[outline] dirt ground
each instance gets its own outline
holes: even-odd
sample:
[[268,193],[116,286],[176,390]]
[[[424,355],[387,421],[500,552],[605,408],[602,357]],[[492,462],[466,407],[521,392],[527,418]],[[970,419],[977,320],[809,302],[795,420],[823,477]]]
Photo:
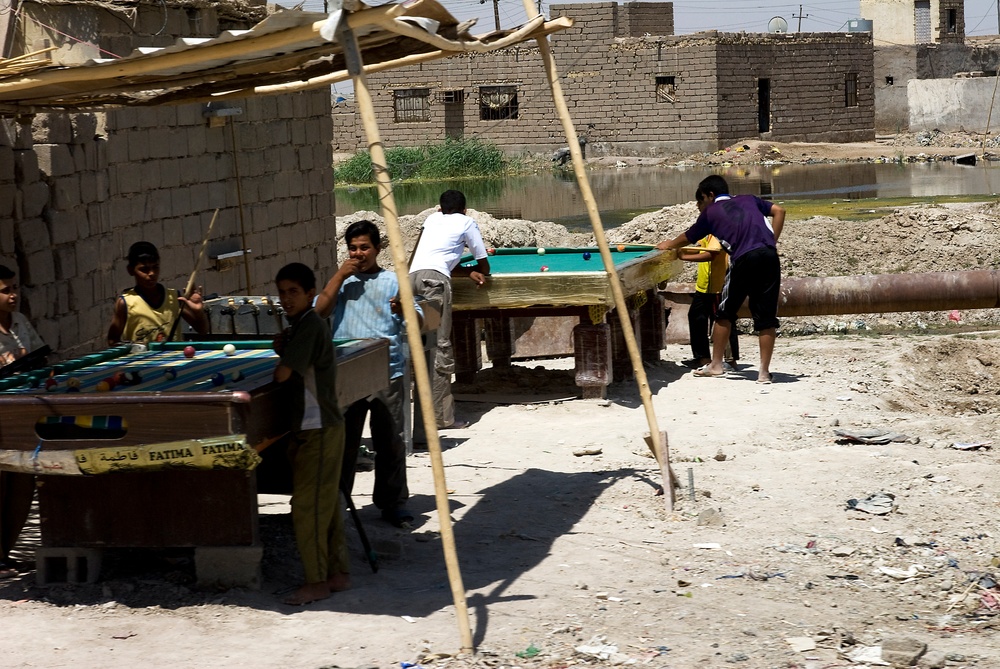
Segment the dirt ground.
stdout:
[[[399,667],[572,667],[595,666],[810,668],[879,666],[880,651],[926,645],[921,666],[1000,668],[997,458],[992,442],[1000,424],[1000,323],[994,309],[958,313],[882,314],[787,320],[772,365],[774,385],[756,385],[756,339],[742,335],[743,365],[724,379],[696,378],[677,362],[691,355],[686,344],[670,344],[658,364],[646,366],[658,424],[668,432],[672,465],[682,484],[673,511],[657,493],[662,478],[641,437],[649,429],[634,382],[613,384],[606,400],[575,400],[570,360],[530,362],[511,375],[485,369],[476,387],[457,387],[460,413],[474,422],[468,429],[442,432],[447,486],[476,655],[460,655],[460,628],[444,564],[429,456],[418,451],[408,459],[414,527],[402,531],[381,522],[366,496],[373,475],[359,472],[355,498],[382,565],[377,575],[368,570],[356,530],[348,523],[355,587],[322,602],[295,609],[278,602],[301,578],[285,496],[261,497],[264,585],[261,590],[204,591],[194,587],[190,557],[182,553],[108,552],[100,584],[36,586],[29,557],[39,538],[33,525],[18,546],[25,574],[0,583],[0,667]],[[780,246],[786,276],[993,269],[1000,244],[1000,207],[991,203],[905,208],[865,223],[822,218],[788,221]],[[495,220],[476,212],[490,245],[576,243],[550,224]],[[642,216],[614,231],[610,241],[654,241],[676,233],[695,213],[692,205],[680,205]],[[834,430],[881,436],[889,443],[856,443]],[[422,218],[403,220],[412,233]]]

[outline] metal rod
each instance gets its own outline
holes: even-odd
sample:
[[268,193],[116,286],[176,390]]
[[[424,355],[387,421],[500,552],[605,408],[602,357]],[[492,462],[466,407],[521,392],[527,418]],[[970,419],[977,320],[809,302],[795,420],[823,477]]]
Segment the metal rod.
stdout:
[[691,501],[696,501],[696,498],[694,484],[694,477],[693,468],[687,468],[689,497]]

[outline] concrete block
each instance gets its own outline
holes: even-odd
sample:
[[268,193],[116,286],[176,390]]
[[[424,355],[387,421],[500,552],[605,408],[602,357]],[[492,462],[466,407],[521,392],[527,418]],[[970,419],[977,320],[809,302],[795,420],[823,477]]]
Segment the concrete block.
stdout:
[[205,120],[203,114],[203,108],[201,104],[185,104],[177,107],[176,111],[177,115],[177,126],[205,126]]
[[142,190],[147,192],[153,190],[163,187],[161,181],[161,165],[166,161],[156,160],[151,160],[142,163],[134,167],[139,171],[139,178]]
[[[15,248],[14,225],[8,221],[4,221],[0,226],[0,256],[9,257],[15,253]],[[5,196],[4,189],[13,187],[0,187],[0,204],[4,201]],[[7,216],[0,212],[0,216]],[[10,206],[13,206],[12,200]]]
[[164,219],[172,216],[172,200],[171,195],[173,190],[160,189],[148,194],[146,218],[159,219]]
[[72,125],[69,115],[62,113],[37,114],[33,119],[31,127],[36,142],[48,144],[69,144],[72,140]]
[[182,217],[187,216],[192,213],[191,198],[191,190],[188,188],[179,188],[170,190],[171,198],[171,216]]
[[37,285],[35,286],[49,284],[55,281],[55,265],[53,259],[52,250],[46,249],[29,255],[27,259],[25,275],[22,279],[23,283]]
[[[80,223],[80,219],[85,217],[81,214],[74,210],[64,211],[50,210],[45,213],[49,223],[51,244],[56,245],[65,244],[77,241],[79,237]],[[86,220],[83,226],[86,230]]]
[[881,649],[881,659],[886,662],[906,666],[914,665],[917,661],[927,650],[927,645],[920,640],[910,637],[889,637],[882,640]]
[[75,144],[81,144],[93,141],[98,133],[98,120],[95,114],[84,113],[72,114],[70,118],[72,136],[70,141]]
[[132,131],[127,135],[128,151],[128,161],[135,162],[146,160],[150,157],[149,136],[147,132]]
[[22,184],[31,183],[40,180],[40,174],[37,156],[34,151],[24,150],[13,150],[14,170],[14,177],[16,181]]
[[13,148],[17,150],[28,150],[33,148],[35,141],[32,132],[32,127],[29,121],[19,119],[15,121],[17,136]]
[[49,186],[45,183],[40,181],[24,186],[20,191],[21,199],[20,203],[21,207],[19,217],[23,219],[35,218],[40,216],[45,207],[49,204],[50,198],[50,191]]
[[81,195],[80,178],[75,174],[54,179],[52,183],[51,192],[50,207],[60,210],[69,210],[78,207],[81,203]]
[[68,146],[63,144],[38,144],[34,146],[40,171],[47,176],[60,176],[71,174],[75,169],[75,164]]
[[129,194],[142,192],[141,171],[138,165],[131,165],[126,163],[118,166],[112,173],[112,194]]

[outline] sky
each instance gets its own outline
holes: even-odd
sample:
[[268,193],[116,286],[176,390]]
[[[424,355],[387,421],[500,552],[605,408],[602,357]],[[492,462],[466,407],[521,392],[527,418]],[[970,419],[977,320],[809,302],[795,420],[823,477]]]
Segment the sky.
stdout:
[[[708,30],[717,30],[725,32],[766,32],[769,19],[778,16],[785,18],[792,33],[798,28],[801,14],[801,31],[830,32],[846,31],[847,20],[860,18],[859,0],[825,0],[821,2],[786,3],[763,0],[678,0],[673,3],[676,35]],[[997,8],[999,0],[965,0],[966,31],[968,35],[998,34]],[[480,18],[472,33],[486,33],[494,27],[493,0],[486,0],[481,4],[479,0],[439,0],[457,19]],[[525,22],[524,0],[497,0],[501,29],[513,28]],[[323,11],[323,0],[306,0],[304,9]],[[542,0],[542,11],[547,16],[551,16],[549,0]],[[372,5],[382,4],[374,0],[367,0]]]

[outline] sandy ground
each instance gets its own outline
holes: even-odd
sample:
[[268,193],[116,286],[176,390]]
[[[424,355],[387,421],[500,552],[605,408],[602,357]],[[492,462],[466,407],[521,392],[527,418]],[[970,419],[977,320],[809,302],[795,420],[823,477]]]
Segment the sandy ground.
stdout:
[[[461,646],[460,628],[445,568],[428,455],[419,452],[408,458],[414,527],[402,531],[381,522],[364,493],[371,489],[372,474],[359,473],[355,497],[382,564],[377,575],[368,570],[356,531],[349,523],[354,589],[300,609],[278,603],[300,576],[285,496],[261,497],[264,583],[262,590],[203,591],[194,587],[191,561],[183,554],[109,552],[100,584],[38,587],[31,571],[0,584],[0,667],[389,667],[406,661],[429,667],[569,667],[598,666],[808,668],[877,666],[878,646],[927,644],[922,666],[1000,668],[998,504],[996,451],[990,448],[1000,421],[1000,330],[993,310],[962,313],[957,323],[945,313],[857,315],[789,321],[777,343],[773,385],[756,385],[756,339],[744,334],[742,369],[725,379],[696,378],[676,362],[689,357],[687,345],[671,344],[647,371],[658,425],[668,431],[672,464],[682,483],[673,511],[657,491],[663,481],[641,438],[648,427],[634,382],[614,384],[606,400],[561,399],[575,394],[569,360],[531,362],[511,377],[484,370],[477,388],[459,387],[459,411],[474,421],[469,429],[443,432],[447,485],[476,655],[454,656]],[[996,267],[1000,243],[1000,212],[989,204],[901,209],[875,221],[789,220],[780,246],[786,274],[793,276]],[[689,204],[643,216],[615,233],[623,242],[664,238],[695,211]],[[516,238],[529,245],[559,234],[550,224],[497,221],[478,213],[492,245]],[[854,443],[834,433],[837,429],[889,431],[898,440],[882,444]],[[893,496],[890,511],[881,516],[848,507],[878,492]],[[33,527],[22,538],[19,556],[28,561],[39,537]],[[882,253],[864,253],[879,238]]]

